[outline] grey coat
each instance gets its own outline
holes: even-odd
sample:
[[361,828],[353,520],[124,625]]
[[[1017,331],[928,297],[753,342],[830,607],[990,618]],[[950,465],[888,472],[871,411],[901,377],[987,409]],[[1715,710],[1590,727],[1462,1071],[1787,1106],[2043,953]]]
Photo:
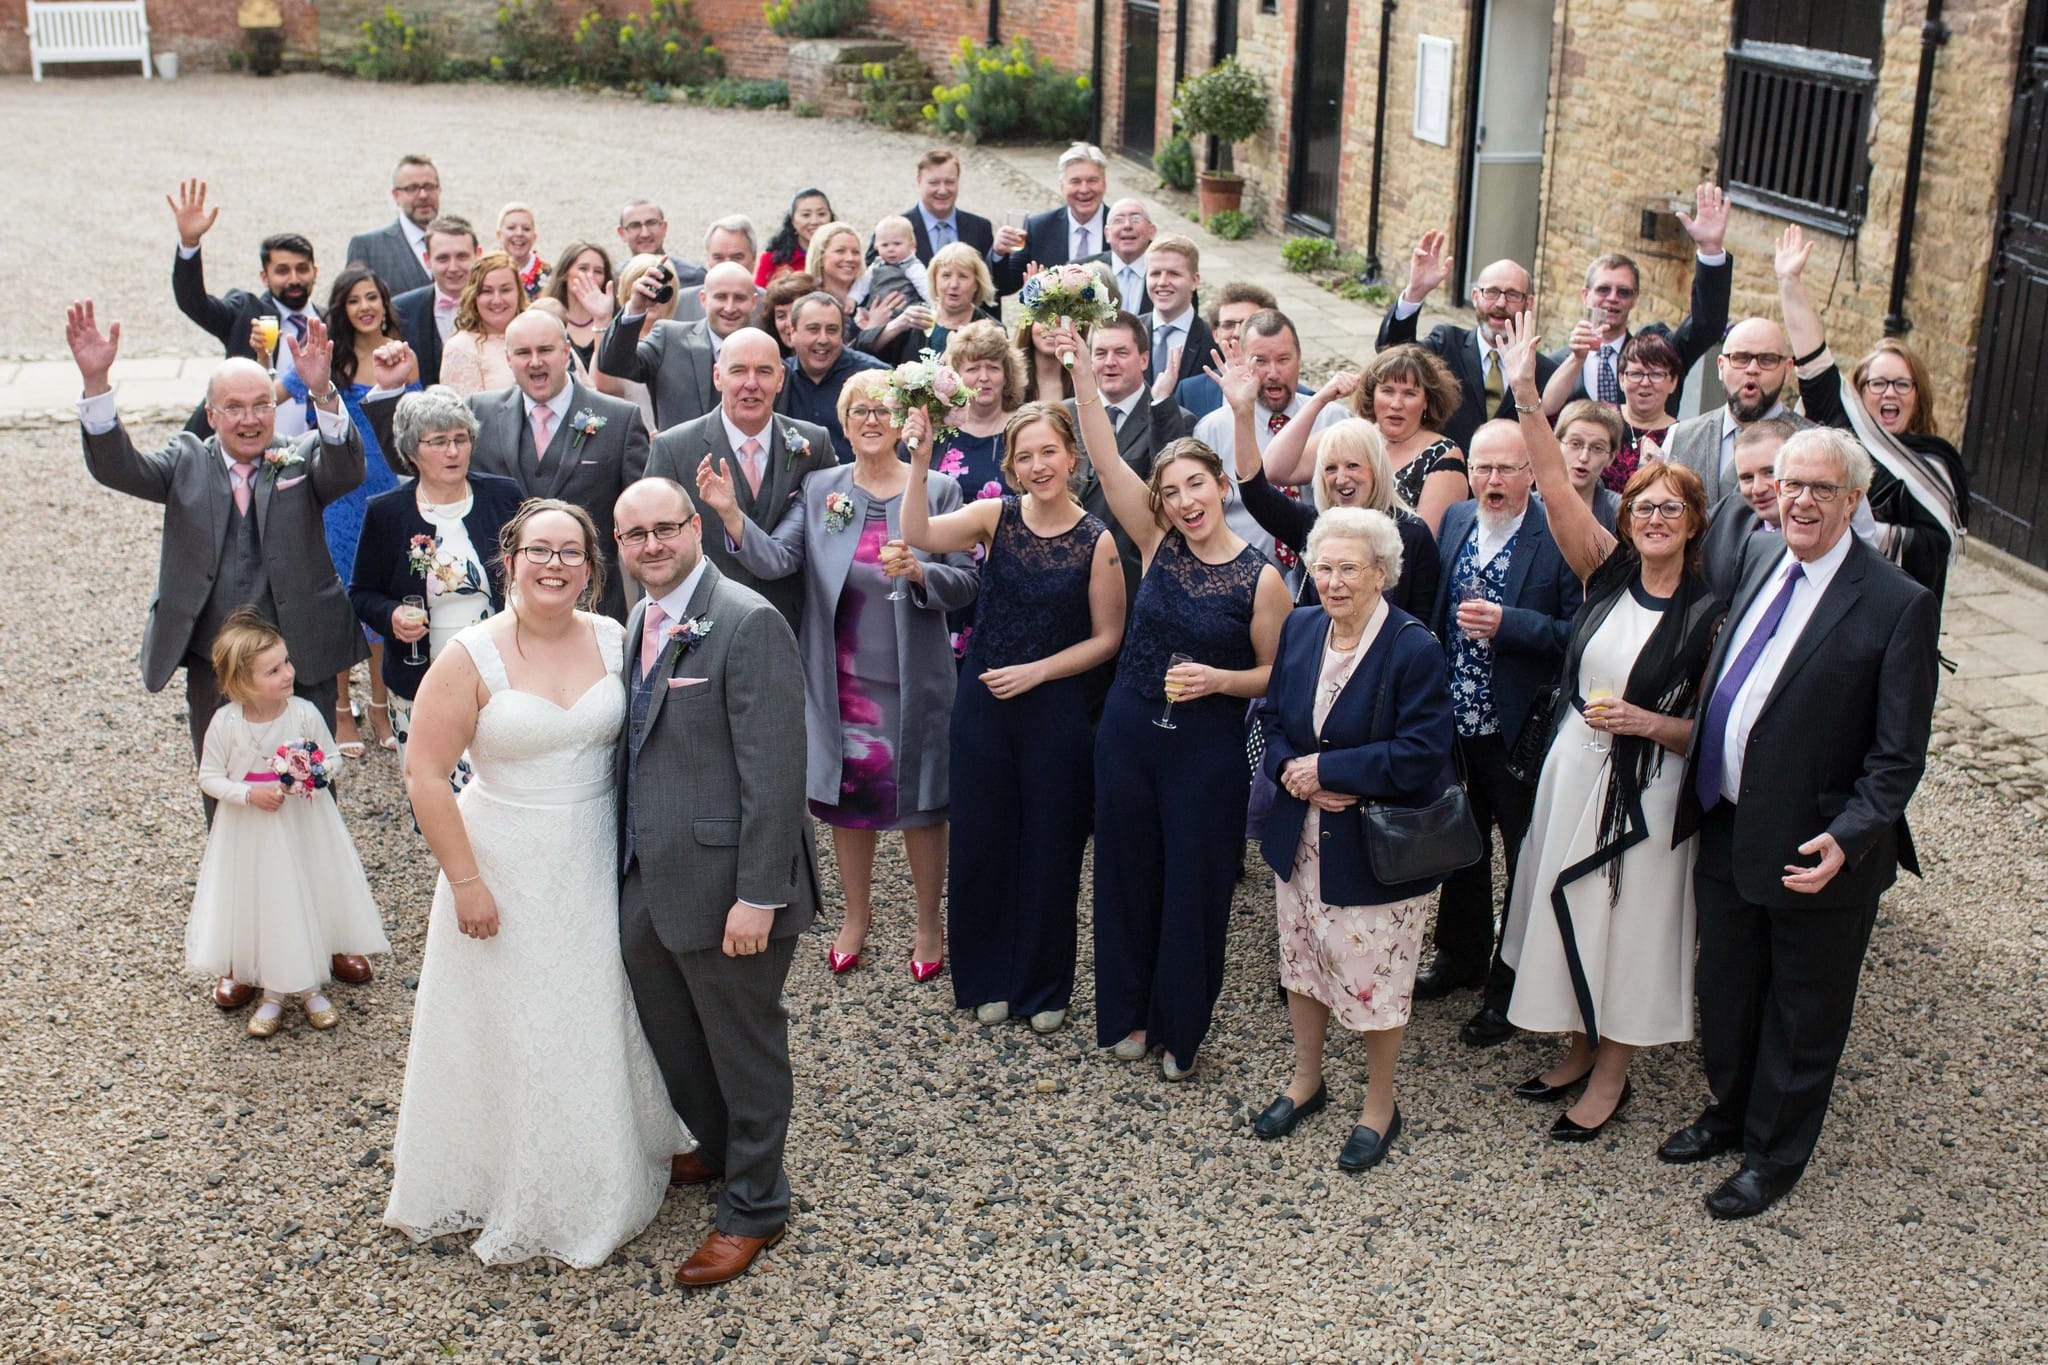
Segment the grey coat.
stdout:
[[[158,581],[145,623],[140,658],[142,679],[150,692],[161,690],[189,653],[208,651],[211,641],[193,639],[195,624],[205,610],[235,510],[233,487],[218,440],[181,432],[159,451],[138,452],[122,424],[104,433],[82,435],[89,475],[106,487],[165,506]],[[280,631],[299,674],[306,679],[331,678],[368,656],[367,644],[327,548],[321,509],[359,486],[365,475],[365,446],[352,424],[346,442],[330,445],[310,431],[291,447],[304,464],[256,476],[252,506]]]
[[[802,575],[803,603],[799,640],[804,669],[809,798],[830,805],[840,805],[844,751],[839,697],[836,610],[851,568],[870,498],[854,484],[854,465],[830,467],[810,475],[772,535],[750,520],[737,554],[741,562],[763,578]],[[948,749],[956,676],[946,613],[968,605],[978,593],[978,573],[971,554],[928,555],[920,551],[925,584],[907,586],[906,598],[886,604],[894,610],[903,727],[895,742],[900,816],[948,806]],[[957,482],[949,477],[926,480],[925,497],[934,517],[958,508],[962,500]],[[849,522],[836,531],[825,528],[826,501],[834,492],[849,495],[854,503]],[[896,507],[887,520],[891,538],[901,534]]]
[[[834,466],[837,458],[829,434],[820,426],[776,413],[768,430],[768,461],[758,495],[750,490],[730,445],[720,409],[716,406],[695,420],[662,431],[651,443],[645,474],[669,478],[695,493],[697,465],[709,454],[732,480],[742,509],[750,522],[767,532],[776,529],[795,500],[803,480],[815,470]],[[704,552],[728,578],[755,589],[780,611],[793,630],[798,628],[804,595],[803,584],[796,578],[758,576],[736,553],[716,524],[705,528]]]
[[[1705,486],[1707,505],[1711,508],[1738,489],[1732,466],[1724,467],[1720,449],[1724,409],[1716,408],[1675,424],[1668,433],[1664,447],[1665,459],[1672,463],[1685,465],[1699,475]],[[1798,429],[1810,427],[1812,423],[1788,410],[1778,415]]]
[[[811,825],[803,803],[802,668],[790,628],[760,595],[727,579],[709,564],[688,603],[690,618],[709,618],[710,633],[678,659],[676,645],[666,646],[654,668],[645,726],[637,735],[629,724],[621,733],[616,759],[622,851],[630,795],[634,854],[648,886],[662,889],[647,902],[656,934],[671,954],[718,948],[734,900],[778,906],[770,937],[796,936],[816,917],[819,899]],[[629,619],[623,679],[629,694],[639,674],[643,600]],[[673,679],[701,679],[675,688]]]
[[396,219],[379,229],[354,235],[348,245],[346,263],[364,263],[376,273],[393,296],[428,285],[432,282],[426,267]]
[[596,366],[608,375],[648,385],[658,428],[664,430],[698,418],[718,407],[719,399],[714,382],[715,357],[708,330],[702,321],[662,320],[641,336],[638,320],[627,324],[622,313],[606,330],[595,359]]

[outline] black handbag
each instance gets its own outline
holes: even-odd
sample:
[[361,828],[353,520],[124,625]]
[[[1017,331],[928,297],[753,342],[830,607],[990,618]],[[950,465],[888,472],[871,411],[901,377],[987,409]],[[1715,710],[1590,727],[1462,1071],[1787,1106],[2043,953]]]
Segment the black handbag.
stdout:
[[[1416,807],[1381,801],[1364,803],[1363,814],[1367,855],[1374,879],[1387,886],[1437,879],[1479,861],[1484,853],[1481,836],[1462,783],[1454,783],[1432,802]],[[1383,739],[1387,682],[1383,676],[1376,702],[1371,735]]]
[[1513,748],[1507,756],[1505,767],[1510,777],[1532,789],[1538,785],[1542,769],[1559,721],[1559,709],[1564,689],[1559,682],[1539,687],[1534,694]]

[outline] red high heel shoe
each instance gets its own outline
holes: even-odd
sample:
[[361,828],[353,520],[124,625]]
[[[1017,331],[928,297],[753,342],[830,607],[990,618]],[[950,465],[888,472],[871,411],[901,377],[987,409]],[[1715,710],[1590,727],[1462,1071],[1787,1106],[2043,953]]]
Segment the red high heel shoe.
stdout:
[[911,959],[910,972],[916,984],[926,984],[940,974],[944,966],[944,960],[942,956],[939,960],[927,962]]
[[828,948],[828,964],[833,975],[843,975],[849,973],[858,965],[861,955],[859,950],[849,954],[842,954],[834,948]]

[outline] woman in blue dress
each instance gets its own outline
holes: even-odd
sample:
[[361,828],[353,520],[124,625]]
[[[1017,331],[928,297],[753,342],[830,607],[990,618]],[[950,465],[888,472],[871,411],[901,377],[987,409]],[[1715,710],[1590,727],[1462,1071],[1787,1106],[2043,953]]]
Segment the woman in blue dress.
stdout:
[[[1139,1061],[1159,1046],[1165,1079],[1179,1081],[1192,1074],[1223,980],[1228,912],[1242,856],[1249,772],[1246,756],[1246,699],[1262,696],[1291,600],[1279,572],[1226,525],[1224,513],[1231,483],[1215,450],[1188,437],[1158,451],[1148,484],[1123,460],[1095,382],[1089,350],[1069,325],[1053,328],[1056,349],[1076,356],[1073,375],[1084,443],[1110,508],[1141,553],[1144,569],[1115,677],[1103,710],[1095,746],[1095,932],[1098,1042],[1121,1060]],[[1254,443],[1253,404],[1258,387],[1248,359],[1239,357],[1217,377],[1235,416],[1234,438],[1239,445]]]
[[[403,338],[386,284],[366,266],[352,265],[332,285],[324,318],[334,348],[331,377],[366,448],[366,477],[353,491],[325,505],[323,520],[329,550],[342,583],[352,582],[353,559],[370,499],[397,486],[398,473],[381,450],[373,427],[362,410],[361,401],[375,386],[358,378],[372,375],[372,357],[379,348]],[[387,710],[387,693],[382,671],[382,636],[364,626],[370,645],[369,675],[371,682],[370,724],[381,746],[396,750]],[[346,672],[339,677],[334,734],[343,756],[361,758],[365,750]],[[307,406],[306,423],[314,423],[307,389],[294,369],[281,375],[281,386],[290,400]],[[416,360],[403,386],[405,391],[418,391]]]
[[[1074,979],[1080,870],[1089,830],[1093,740],[1082,676],[1116,654],[1126,614],[1115,542],[1104,523],[1083,510],[1074,494],[1080,459],[1073,422],[1062,407],[1040,403],[1024,407],[1005,423],[1003,474],[1013,493],[933,517],[915,495],[904,500],[901,529],[908,546],[936,554],[974,552],[982,559],[978,619],[955,695],[950,734],[950,770],[972,777],[952,787],[947,926],[956,1004],[990,1025],[1016,1015],[1043,1035],[1065,1024]],[[933,452],[923,413],[912,413],[905,427],[913,490],[926,482]]]

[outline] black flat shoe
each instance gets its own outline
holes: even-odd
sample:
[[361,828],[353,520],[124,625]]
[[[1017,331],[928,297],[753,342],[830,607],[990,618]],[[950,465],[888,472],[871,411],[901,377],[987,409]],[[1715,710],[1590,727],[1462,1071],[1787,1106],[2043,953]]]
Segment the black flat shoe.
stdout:
[[1770,1176],[1745,1164],[1705,1198],[1705,1206],[1712,1217],[1723,1220],[1743,1219],[1761,1214],[1791,1190],[1800,1177],[1796,1172]]
[[1482,976],[1450,972],[1436,965],[1417,973],[1412,992],[1412,999],[1419,1001],[1427,1001],[1442,998],[1458,990],[1478,987],[1484,981]]
[[1469,1046],[1488,1047],[1503,1043],[1514,1036],[1516,1029],[1501,1010],[1485,1005],[1460,1028],[1460,1039]]
[[1556,1142],[1583,1143],[1592,1141],[1609,1125],[1628,1103],[1632,1095],[1632,1084],[1626,1080],[1622,1091],[1608,1117],[1596,1126],[1586,1127],[1572,1120],[1565,1113],[1560,1115],[1549,1130],[1549,1137]]
[[1400,1134],[1403,1125],[1400,1112],[1397,1106],[1383,1136],[1365,1125],[1355,1126],[1336,1159],[1338,1167],[1348,1172],[1362,1172],[1370,1169],[1383,1161],[1393,1140]]
[[1253,1134],[1260,1139],[1270,1141],[1285,1137],[1292,1132],[1301,1121],[1322,1111],[1329,1101],[1326,1082],[1307,1100],[1298,1105],[1283,1092],[1254,1120]]
[[1549,1085],[1544,1082],[1540,1073],[1515,1086],[1512,1093],[1525,1100],[1544,1102],[1561,1098],[1586,1083],[1591,1073],[1590,1067],[1587,1072],[1572,1080],[1559,1085]]
[[1735,1144],[1732,1138],[1720,1136],[1704,1126],[1696,1123],[1671,1134],[1659,1147],[1656,1154],[1659,1160],[1668,1164],[1686,1165],[1704,1161],[1732,1148]]

